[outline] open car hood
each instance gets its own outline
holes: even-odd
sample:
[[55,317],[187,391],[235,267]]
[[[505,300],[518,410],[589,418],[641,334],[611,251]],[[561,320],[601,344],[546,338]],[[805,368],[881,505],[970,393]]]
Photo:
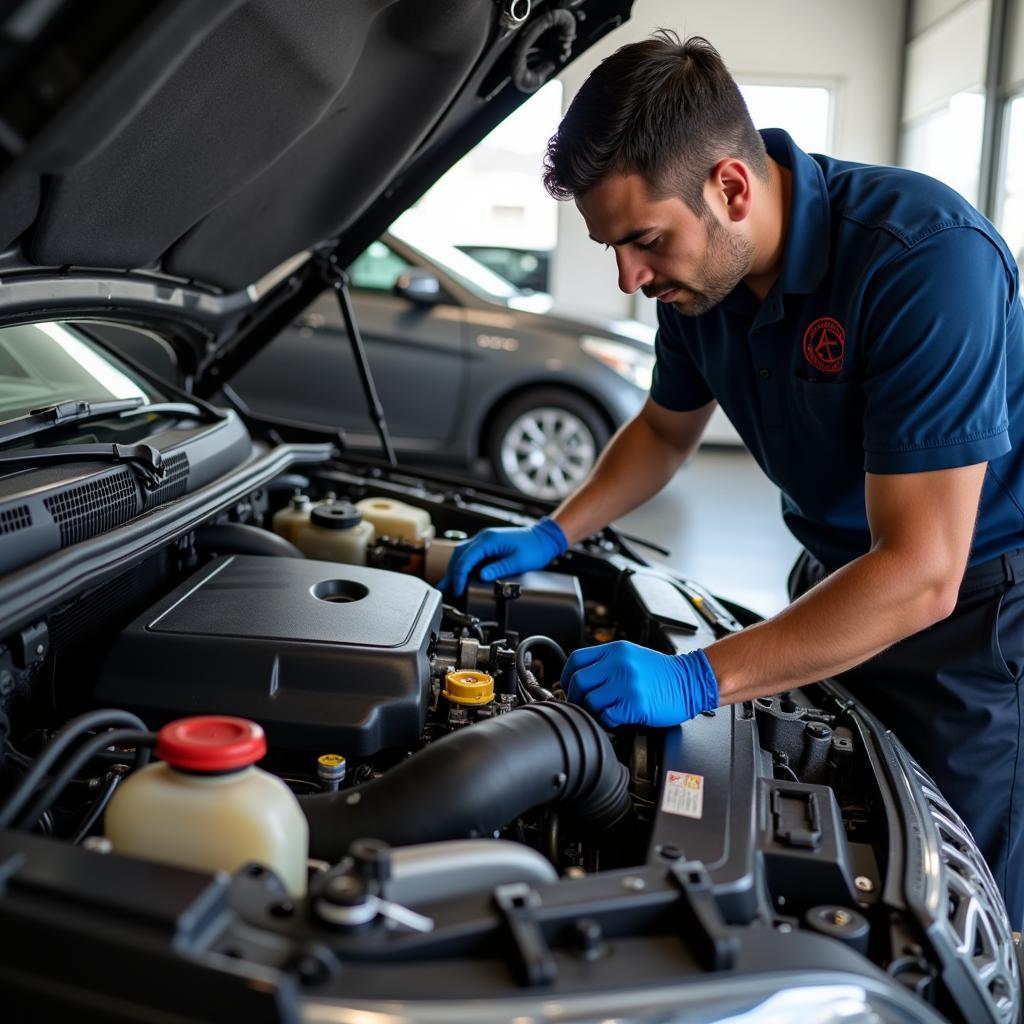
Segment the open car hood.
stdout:
[[343,267],[461,156],[553,74],[628,17],[633,0],[171,0],[150,4],[109,0],[66,0],[43,4],[14,2],[0,27],[0,289],[0,321],[59,315],[135,314],[147,320],[154,311],[184,327],[172,333],[186,351],[196,388],[213,389],[314,295],[334,267]]

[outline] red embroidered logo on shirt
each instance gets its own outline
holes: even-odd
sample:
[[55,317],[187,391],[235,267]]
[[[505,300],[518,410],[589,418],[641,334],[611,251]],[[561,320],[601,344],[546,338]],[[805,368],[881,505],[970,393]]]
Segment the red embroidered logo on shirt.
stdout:
[[810,324],[803,337],[803,351],[806,359],[813,367],[823,373],[834,374],[839,373],[843,365],[845,342],[845,329],[832,317],[820,317]]

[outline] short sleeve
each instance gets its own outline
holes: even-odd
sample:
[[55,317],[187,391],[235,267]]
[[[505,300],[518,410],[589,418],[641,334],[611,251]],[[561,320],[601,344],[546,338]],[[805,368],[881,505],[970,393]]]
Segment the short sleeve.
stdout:
[[686,411],[700,408],[708,404],[714,397],[687,349],[680,322],[681,316],[665,304],[659,303],[657,308],[658,330],[655,341],[655,362],[650,393],[653,400],[659,405],[674,411]]
[[899,255],[880,271],[865,312],[863,388],[865,396],[864,435],[865,471],[886,474],[938,470],[987,462],[1010,451],[1006,397],[1006,325],[1016,294],[1016,280],[995,243],[974,227],[952,227],[938,231]]

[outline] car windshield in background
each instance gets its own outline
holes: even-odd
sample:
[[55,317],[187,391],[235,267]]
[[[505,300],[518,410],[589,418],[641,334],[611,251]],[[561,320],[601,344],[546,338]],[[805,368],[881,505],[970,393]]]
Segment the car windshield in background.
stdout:
[[508,281],[458,249],[426,234],[417,228],[414,220],[403,215],[389,229],[392,234],[443,270],[468,290],[481,298],[505,303],[521,297],[523,293]]
[[162,396],[125,366],[66,323],[47,322],[0,328],[0,422],[18,419],[38,409],[69,401],[95,403],[135,399],[142,405],[163,401]]

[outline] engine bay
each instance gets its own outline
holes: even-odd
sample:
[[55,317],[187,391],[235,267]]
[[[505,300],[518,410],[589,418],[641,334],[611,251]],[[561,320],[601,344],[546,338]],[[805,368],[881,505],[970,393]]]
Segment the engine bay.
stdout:
[[[710,979],[745,979],[750,994],[857,977],[865,1005],[893,1020],[1013,1021],[1019,1019],[1019,967],[991,877],[952,811],[897,741],[833,681],[716,710],[675,728],[603,730],[583,709],[568,703],[559,678],[567,656],[578,647],[624,639],[673,654],[701,648],[756,618],[693,581],[647,564],[613,530],[586,540],[543,571],[486,584],[474,580],[463,600],[449,605],[435,584],[457,540],[484,527],[530,521],[502,504],[361,468],[313,469],[284,475],[113,578],[67,602],[5,643],[0,670],[0,867],[7,866],[0,913],[14,977],[27,977],[49,926],[45,908],[59,899],[69,934],[111,924],[106,941],[120,950],[145,936],[162,965],[187,955],[207,992],[231,993],[239,977],[272,977],[273,1001],[300,997],[348,1007],[395,997],[420,1008],[441,997],[467,1001],[467,1020],[506,1019],[510,1000],[583,997],[595,1007],[672,989],[671,1006],[702,1005]],[[124,856],[110,840],[103,820],[120,787],[148,762],[156,730],[185,717],[214,715],[250,719],[266,733],[266,756],[259,763],[297,798],[309,832],[308,890],[297,895],[258,857],[216,875],[169,855]],[[350,524],[367,502],[411,507],[412,533],[390,526],[359,542],[355,562],[302,556],[313,513]],[[102,989],[107,973],[95,965],[91,983]]]

